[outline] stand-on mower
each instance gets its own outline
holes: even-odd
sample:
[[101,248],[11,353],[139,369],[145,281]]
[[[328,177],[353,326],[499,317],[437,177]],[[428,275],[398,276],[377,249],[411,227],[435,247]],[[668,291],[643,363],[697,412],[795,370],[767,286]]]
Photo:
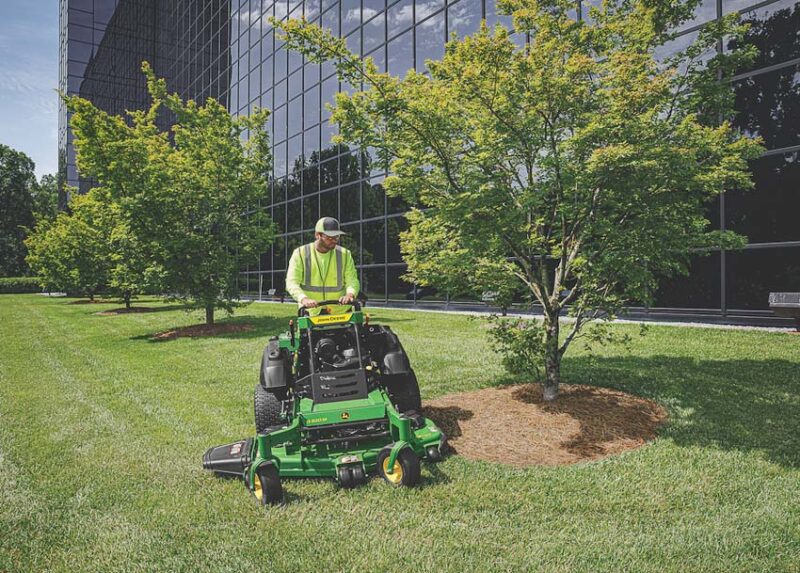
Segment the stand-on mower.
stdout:
[[421,404],[418,383],[407,356],[396,335],[387,326],[370,324],[357,302],[353,305],[339,305],[337,301],[323,301],[316,309],[298,311],[297,323],[289,321],[289,332],[271,338],[263,354],[259,384],[255,388],[254,402],[256,437],[208,449],[203,458],[203,467],[223,476],[239,476],[263,505],[279,504],[283,498],[281,479],[287,477],[335,477],[341,487],[352,488],[366,481],[368,475],[376,472],[393,486],[414,486],[420,478],[420,458],[433,462],[440,461],[446,437],[433,422],[420,414]]

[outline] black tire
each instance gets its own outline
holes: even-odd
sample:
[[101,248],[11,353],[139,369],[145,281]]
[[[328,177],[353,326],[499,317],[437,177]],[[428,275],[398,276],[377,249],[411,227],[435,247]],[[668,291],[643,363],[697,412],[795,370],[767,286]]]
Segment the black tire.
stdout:
[[344,489],[352,489],[356,485],[354,482],[353,477],[350,466],[343,465],[338,467],[337,472],[337,480],[340,487]]
[[267,428],[281,424],[282,404],[280,400],[275,395],[264,388],[261,384],[256,384],[254,394],[254,412],[256,432],[258,434],[266,433]]
[[414,372],[412,370],[406,374],[390,375],[385,376],[385,385],[391,401],[399,412],[417,411],[421,411],[422,406],[418,382]]
[[359,464],[351,466],[351,475],[354,486],[358,486],[366,483],[366,477],[363,466]]
[[253,492],[257,500],[264,506],[277,505],[283,501],[283,492],[278,470],[273,463],[265,463],[258,467],[256,471],[254,487]]
[[442,461],[442,454],[440,449],[436,446],[429,446],[426,450],[426,459],[431,462],[436,463]]
[[388,466],[388,459],[392,448],[388,447],[380,451],[377,460],[377,466],[378,474],[386,481],[390,484],[396,487],[412,487],[417,484],[420,478],[420,462],[418,457],[412,449],[408,447],[403,448],[398,454],[392,474],[387,474]]

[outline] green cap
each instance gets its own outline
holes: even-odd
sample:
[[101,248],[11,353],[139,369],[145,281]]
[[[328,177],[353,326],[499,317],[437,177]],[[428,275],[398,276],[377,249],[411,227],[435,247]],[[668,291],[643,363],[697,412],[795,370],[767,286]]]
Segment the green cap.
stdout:
[[318,220],[315,227],[315,231],[333,237],[339,236],[346,233],[340,230],[340,226],[337,219],[330,217],[323,217]]

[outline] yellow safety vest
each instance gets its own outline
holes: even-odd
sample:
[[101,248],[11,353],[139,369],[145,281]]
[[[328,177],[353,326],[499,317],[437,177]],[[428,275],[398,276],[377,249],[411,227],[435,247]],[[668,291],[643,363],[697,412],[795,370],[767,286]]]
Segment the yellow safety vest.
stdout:
[[311,244],[305,244],[301,249],[300,255],[303,262],[304,276],[300,287],[308,297],[318,301],[337,299],[346,294],[344,282],[344,249],[340,246],[336,245],[334,260],[329,264],[324,277],[320,264],[319,257]]

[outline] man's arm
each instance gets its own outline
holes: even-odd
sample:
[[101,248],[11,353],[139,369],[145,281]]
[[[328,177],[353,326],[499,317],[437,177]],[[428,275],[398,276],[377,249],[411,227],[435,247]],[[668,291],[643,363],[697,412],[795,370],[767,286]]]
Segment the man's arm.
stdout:
[[302,249],[295,249],[292,254],[289,261],[286,278],[286,290],[291,297],[300,304],[306,296],[300,285],[303,281],[304,277],[304,266],[300,252]]
[[352,254],[348,249],[344,264],[344,281],[347,295],[351,295],[354,299],[357,296],[360,290],[360,283]]

